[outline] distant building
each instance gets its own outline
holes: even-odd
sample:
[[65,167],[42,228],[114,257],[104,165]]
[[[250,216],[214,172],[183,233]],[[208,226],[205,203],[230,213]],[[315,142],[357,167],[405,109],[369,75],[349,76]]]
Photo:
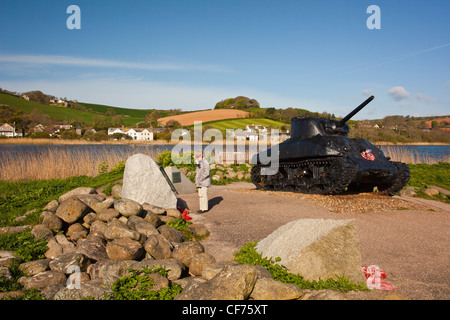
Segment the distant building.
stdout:
[[251,125],[247,125],[244,131],[247,132],[252,132],[257,133],[255,132],[263,133],[267,133],[267,129],[263,126],[261,125],[257,125],[253,124]]
[[45,126],[41,124],[37,124],[33,129],[35,129],[32,131],[37,132],[44,132],[45,128]]
[[61,107],[66,107],[64,108],[70,107],[70,103],[62,99],[58,99],[54,98],[56,99],[50,99],[50,103],[51,105],[55,105]]
[[85,133],[86,134],[94,134],[98,132],[93,128],[90,128],[86,130]]
[[146,128],[142,129],[143,128],[127,128],[121,127],[123,128],[108,128],[108,135],[112,135],[116,133],[119,133],[126,134],[132,138],[133,140],[140,141],[149,141],[154,140],[154,136],[152,131]]
[[13,137],[17,136],[15,126],[15,124],[14,124],[2,123],[4,124],[0,124],[0,136]]
[[72,125],[68,124],[56,124],[58,125],[54,125],[56,126],[60,129],[68,130],[72,129]]

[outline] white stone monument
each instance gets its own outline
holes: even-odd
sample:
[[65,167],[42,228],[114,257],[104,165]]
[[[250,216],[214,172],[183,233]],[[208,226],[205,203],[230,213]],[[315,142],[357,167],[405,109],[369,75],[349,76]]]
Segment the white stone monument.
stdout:
[[146,203],[167,209],[177,207],[177,199],[169,183],[164,175],[161,171],[159,164],[152,159],[151,157],[143,154],[135,154],[127,159],[125,166],[122,191],[122,198],[134,200],[142,205],[142,204]]

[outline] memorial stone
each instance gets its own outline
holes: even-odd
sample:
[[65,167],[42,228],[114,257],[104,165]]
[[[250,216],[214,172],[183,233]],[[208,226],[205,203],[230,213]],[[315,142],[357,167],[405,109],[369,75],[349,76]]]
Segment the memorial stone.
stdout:
[[176,208],[177,199],[168,182],[161,171],[161,166],[149,156],[142,154],[135,154],[127,159],[125,166],[122,191],[122,198],[134,200],[135,201],[142,205],[145,203],[164,208]]

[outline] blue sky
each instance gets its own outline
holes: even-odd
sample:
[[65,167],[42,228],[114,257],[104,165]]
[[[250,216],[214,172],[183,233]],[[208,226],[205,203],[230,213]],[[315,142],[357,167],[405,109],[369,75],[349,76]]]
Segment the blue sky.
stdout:
[[[450,0],[421,1],[401,0],[325,0],[270,1],[230,0],[186,1],[154,0],[140,1],[46,0],[40,1],[4,0],[0,12],[0,87],[14,91],[40,90],[46,93],[79,101],[142,109],[152,108],[193,110],[210,109],[220,100],[241,95],[257,99],[263,107],[287,108],[294,107],[344,116],[372,93],[376,99],[357,115],[355,119],[376,119],[391,115],[429,116],[450,114]],[[81,29],[68,30],[66,21],[72,15],[65,12],[70,5],[77,5],[81,11]],[[380,7],[380,29],[369,29],[365,23],[373,14],[365,12],[371,4]]]

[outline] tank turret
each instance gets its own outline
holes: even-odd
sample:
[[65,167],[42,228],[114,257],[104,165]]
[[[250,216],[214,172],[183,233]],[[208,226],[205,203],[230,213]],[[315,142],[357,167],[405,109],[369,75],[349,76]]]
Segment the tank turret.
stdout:
[[373,100],[375,96],[372,96],[367,99],[351,112],[346,116],[339,121],[324,118],[304,117],[296,117],[291,119],[291,136],[295,138],[310,137],[310,136],[321,135],[325,136],[328,135],[333,135],[348,136],[349,128],[346,122]]
[[349,128],[346,122],[373,100],[374,95],[367,99],[341,120],[333,120],[324,118],[304,117],[296,117],[291,119],[291,138],[278,145],[279,155],[279,168],[276,174],[264,175],[261,169],[268,166],[259,162],[259,155],[256,155],[256,165],[252,168],[251,177],[256,187],[271,190],[292,191],[305,193],[324,194],[332,194],[341,193],[348,189],[356,190],[361,192],[370,191],[376,186],[378,190],[393,195],[402,189],[409,180],[409,168],[403,163],[390,161],[381,150],[365,139],[348,139]]

